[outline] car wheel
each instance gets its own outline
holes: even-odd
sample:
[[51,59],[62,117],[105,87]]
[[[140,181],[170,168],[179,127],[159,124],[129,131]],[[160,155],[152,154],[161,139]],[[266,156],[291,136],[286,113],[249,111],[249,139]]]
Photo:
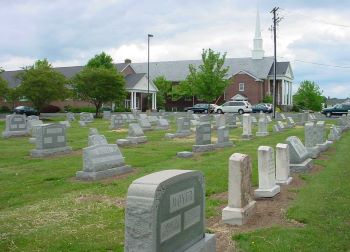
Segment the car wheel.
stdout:
[[217,112],[219,114],[223,114],[223,111],[220,109],[218,109]]
[[204,110],[204,113],[207,113],[207,110]]
[[238,112],[241,116],[244,112],[242,109],[239,109]]
[[326,115],[327,117],[331,117],[331,112],[327,112]]

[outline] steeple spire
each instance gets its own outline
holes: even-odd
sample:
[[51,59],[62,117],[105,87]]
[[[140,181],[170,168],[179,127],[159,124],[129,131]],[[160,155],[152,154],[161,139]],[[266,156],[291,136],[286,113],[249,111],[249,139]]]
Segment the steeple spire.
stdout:
[[253,46],[252,55],[252,59],[263,59],[264,55],[263,45],[263,41],[261,36],[260,21],[259,12],[257,9],[256,19],[255,36],[253,40]]

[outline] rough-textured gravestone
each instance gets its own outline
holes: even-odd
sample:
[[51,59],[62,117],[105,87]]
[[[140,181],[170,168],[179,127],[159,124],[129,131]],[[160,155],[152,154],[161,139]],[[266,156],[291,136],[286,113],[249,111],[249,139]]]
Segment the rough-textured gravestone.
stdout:
[[251,118],[252,124],[256,125],[258,122],[255,116],[251,116]]
[[160,119],[159,118],[158,123],[156,129],[161,130],[168,130],[170,126],[168,121],[166,120],[168,119],[162,119],[164,118]]
[[260,137],[261,136],[265,136],[269,135],[269,132],[267,130],[267,123],[266,119],[262,117],[263,118],[259,118],[258,129],[257,133],[256,131],[256,136]]
[[235,128],[237,127],[236,122],[236,116],[235,116],[231,113],[226,113],[225,115],[224,113],[226,124],[226,126],[229,128]]
[[81,112],[80,115],[80,121],[87,123],[92,122],[93,122],[94,119],[92,113],[85,112]]
[[207,123],[200,123],[196,128],[196,142],[194,146],[193,144],[193,152],[201,152],[210,151],[214,149],[214,145],[212,144],[211,143],[211,125]]
[[108,120],[112,119],[111,118],[111,111],[103,111],[103,119]]
[[69,112],[66,114],[66,119],[71,122],[72,121],[76,120],[75,119],[75,117],[73,113]]
[[280,129],[276,123],[274,126],[273,124],[273,132],[277,132],[276,133],[280,132]]
[[317,134],[316,132],[317,137],[316,140],[316,144],[320,149],[322,151],[326,151],[329,147],[331,143],[327,141],[326,140],[326,135],[325,122],[323,121],[318,121],[315,126],[316,130]]
[[289,148],[288,144],[277,143],[276,148],[276,183],[280,185],[287,185],[291,183],[292,179],[292,177],[290,177],[290,166],[289,168],[290,163],[289,152]]
[[70,122],[68,120],[66,121],[60,121],[59,123],[65,126],[67,127],[65,128],[70,128],[71,126]]
[[220,127],[224,127],[226,124],[225,116],[221,114],[220,115],[216,115],[215,118],[215,128],[218,129]]
[[40,126],[44,124],[40,124],[38,125],[33,125],[31,131],[31,137],[29,139],[29,143],[34,144],[36,143],[36,136],[37,136],[40,129]]
[[211,119],[210,115],[206,114],[205,115],[201,115],[199,118],[199,121],[202,123],[209,123],[210,124],[211,123]]
[[152,126],[149,120],[147,119],[140,119],[139,121],[139,125],[140,125],[143,131],[149,131],[153,130],[152,127]]
[[328,140],[333,142],[339,140],[340,138],[340,132],[338,130],[335,126],[331,126],[330,129],[329,135],[328,136]]
[[124,124],[124,120],[122,116],[123,115],[117,114],[116,115],[112,115],[110,119],[111,125],[110,123],[109,129],[118,129],[122,128]]
[[217,148],[231,147],[233,146],[233,142],[229,139],[229,129],[227,127],[223,126],[217,129],[217,143],[215,143],[214,147]]
[[298,137],[294,136],[291,136],[286,139],[286,141],[289,147],[290,159],[290,170],[293,172],[301,172],[306,171],[312,168],[313,163],[307,150]]
[[295,123],[292,117],[287,117],[287,127],[290,128],[294,128],[295,127]]
[[277,121],[277,124],[281,132],[282,131],[285,129],[285,126],[282,121]]
[[136,180],[129,186],[126,202],[125,219],[125,241],[124,252],[134,252],[138,251],[147,252],[165,252],[176,251],[180,252],[191,251],[215,252],[215,234],[205,234],[205,192],[204,179],[202,173],[198,171],[182,170],[166,170],[150,174]]
[[190,135],[191,135],[191,131],[190,126],[191,128],[190,122],[190,118],[186,117],[180,117],[176,119],[177,130],[175,134],[167,133],[166,133],[165,137],[168,138],[182,137],[186,137]]
[[251,161],[248,155],[238,153],[234,153],[229,159],[229,173],[228,180],[229,178],[228,189],[228,206],[223,209],[222,214],[222,222],[233,225],[241,225],[247,222],[248,219],[256,213],[256,202],[252,199],[251,195],[252,191],[251,186],[251,182],[252,166]]
[[320,152],[320,148],[316,145],[317,143],[317,130],[313,122],[306,122],[304,128],[304,133],[305,147],[308,152],[309,153],[311,158],[316,158],[318,157]]
[[39,116],[35,115],[31,115],[27,117],[27,121],[36,120],[40,120]]
[[98,135],[99,134],[97,129],[95,128],[89,128],[89,136],[94,135]]
[[266,146],[260,146],[258,149],[258,170],[259,184],[259,188],[254,191],[255,198],[264,198],[273,197],[280,192],[280,186],[276,185],[275,174],[275,160],[274,155],[273,148]]
[[31,133],[30,132],[27,126],[26,116],[24,115],[16,114],[6,115],[6,122],[5,131],[2,132],[2,136],[5,138],[7,138],[13,136],[27,136]]
[[39,129],[36,133],[36,149],[31,150],[31,157],[41,157],[59,154],[66,154],[71,152],[72,148],[66,145],[66,126],[59,124],[44,124],[36,127]]
[[83,170],[76,173],[77,179],[90,180],[96,180],[117,175],[126,173],[132,170],[130,166],[125,165],[124,158],[116,144],[103,144],[99,145],[94,145],[89,147],[83,148]]
[[43,121],[41,120],[31,119],[33,120],[27,120],[27,126],[28,130],[31,130],[33,126],[42,125],[43,123]]
[[99,145],[104,144],[108,144],[108,143],[104,135],[103,135],[93,134],[95,135],[90,135],[88,138],[88,146]]
[[132,144],[138,144],[147,142],[147,137],[145,136],[143,131],[139,124],[135,123],[130,123],[132,124],[129,124],[128,132],[128,136],[126,139]]
[[266,118],[268,123],[271,123],[272,121],[271,116],[267,115]]
[[243,122],[242,127],[243,125],[243,130],[242,139],[250,140],[252,137],[252,126],[251,115],[249,114],[243,114]]
[[282,120],[286,120],[286,116],[282,113],[281,112],[280,116]]

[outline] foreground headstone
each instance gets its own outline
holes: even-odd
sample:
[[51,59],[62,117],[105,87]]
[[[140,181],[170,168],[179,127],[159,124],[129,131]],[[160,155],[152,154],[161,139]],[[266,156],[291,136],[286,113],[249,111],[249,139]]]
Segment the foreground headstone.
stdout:
[[292,179],[292,177],[290,177],[290,169],[289,164],[290,166],[289,148],[288,144],[277,143],[276,148],[276,183],[280,185],[287,185],[291,183]]
[[25,115],[16,114],[6,115],[6,122],[5,131],[2,132],[2,136],[5,138],[7,138],[13,136],[27,136],[31,133],[30,132],[27,126],[27,122],[26,117]]
[[131,123],[130,125],[129,123],[128,136],[126,139],[132,144],[138,144],[147,142],[147,137],[145,136],[143,131],[139,124],[135,123]]
[[229,138],[229,129],[227,127],[223,126],[217,129],[217,143],[215,144],[215,148],[233,147],[233,143]]
[[131,166],[125,165],[124,158],[116,144],[102,144],[100,145],[94,145],[89,147],[83,148],[83,170],[76,173],[77,179],[88,180],[97,180],[109,177],[126,173],[132,170]]
[[272,148],[268,146],[260,146],[258,149],[258,168],[259,184],[259,188],[254,191],[255,198],[266,198],[273,197],[280,192],[280,186],[276,185],[275,174],[275,166],[274,153]]
[[202,173],[198,171],[184,170],[165,170],[144,176],[134,181],[129,187],[126,200],[125,221],[125,241],[124,252],[138,251],[147,252],[159,252],[176,251],[180,252],[193,251],[213,252],[216,250],[215,245],[215,234],[205,234],[205,192],[204,179]]
[[308,152],[309,153],[311,158],[316,158],[319,156],[320,152],[320,148],[316,145],[317,143],[317,130],[313,122],[306,122],[304,128],[304,137],[305,147]]
[[66,126],[59,124],[44,124],[39,126],[36,126],[38,130],[36,133],[37,134],[35,138],[36,140],[36,149],[31,150],[31,157],[41,157],[59,154],[67,154],[71,152],[72,148],[66,145]]
[[251,115],[249,114],[243,114],[243,120],[242,118],[243,124],[242,123],[243,128],[242,139],[249,140],[252,138],[252,124]]
[[207,123],[202,123],[197,126],[196,127],[196,142],[194,146],[193,144],[193,152],[202,152],[211,151],[214,149],[214,145],[212,144],[211,143],[211,125]]
[[42,125],[43,123],[43,121],[38,119],[34,119],[30,120],[27,120],[27,126],[28,130],[31,130],[33,126]]
[[261,136],[265,136],[269,135],[269,132],[267,130],[267,123],[266,119],[262,117],[263,118],[259,118],[258,129],[257,133],[256,131],[256,136],[261,137]]
[[222,222],[233,225],[243,225],[250,218],[256,213],[256,202],[252,200],[251,193],[251,183],[252,165],[249,156],[244,154],[234,153],[229,159],[229,170],[228,197],[228,206],[223,209],[222,214]]
[[329,147],[331,143],[328,141],[326,141],[326,136],[325,121],[318,121],[316,124],[316,133],[317,131],[316,145],[319,147],[321,151],[326,151]]
[[307,150],[298,137],[294,136],[291,136],[286,139],[286,143],[287,143],[289,147],[290,159],[290,171],[295,172],[303,172],[308,170],[312,168],[313,164],[313,162]]

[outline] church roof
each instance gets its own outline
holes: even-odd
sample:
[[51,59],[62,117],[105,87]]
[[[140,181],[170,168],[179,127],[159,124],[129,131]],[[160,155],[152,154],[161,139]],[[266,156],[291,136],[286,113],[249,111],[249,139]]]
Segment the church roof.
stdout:
[[[290,64],[290,62],[277,62],[276,69],[276,75],[285,75],[287,71]],[[268,75],[273,75],[274,73],[274,64],[272,64],[271,67],[270,71]]]
[[126,82],[126,89],[130,89],[134,88],[134,86],[147,74],[143,73],[134,73],[136,74],[131,74],[126,76],[125,78]]

